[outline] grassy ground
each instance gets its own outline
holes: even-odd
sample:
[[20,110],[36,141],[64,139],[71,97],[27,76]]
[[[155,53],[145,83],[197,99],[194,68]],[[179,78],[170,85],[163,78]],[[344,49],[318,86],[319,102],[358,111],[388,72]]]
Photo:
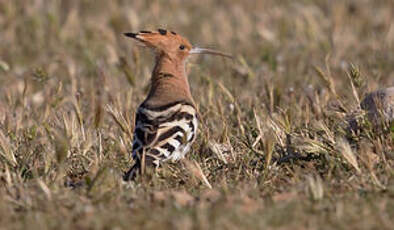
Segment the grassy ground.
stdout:
[[[144,227],[151,229],[390,229],[394,224],[394,137],[392,124],[372,125],[358,108],[358,102],[371,90],[394,85],[394,2],[390,0],[312,0],[216,1],[212,0],[130,1],[2,0],[0,7],[0,229],[120,229]],[[202,123],[199,136],[186,160],[178,164],[167,164],[155,175],[141,178],[135,183],[123,184],[121,174],[131,165],[130,150],[135,109],[147,93],[153,58],[149,52],[123,36],[122,32],[160,28],[168,28],[188,37],[192,43],[232,53],[237,57],[233,61],[207,56],[191,59],[188,66],[192,91],[202,116]],[[351,131],[348,120],[357,120],[358,127]]]

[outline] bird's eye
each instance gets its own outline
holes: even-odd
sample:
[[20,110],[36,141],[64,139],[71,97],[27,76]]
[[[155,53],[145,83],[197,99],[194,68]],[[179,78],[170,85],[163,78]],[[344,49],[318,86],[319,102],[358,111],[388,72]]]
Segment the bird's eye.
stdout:
[[185,46],[184,45],[180,45],[179,48],[180,50],[184,50],[185,48]]

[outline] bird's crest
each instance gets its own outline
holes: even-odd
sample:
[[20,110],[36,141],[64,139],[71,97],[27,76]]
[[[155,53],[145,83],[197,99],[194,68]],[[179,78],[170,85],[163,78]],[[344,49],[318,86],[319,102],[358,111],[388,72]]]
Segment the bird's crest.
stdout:
[[147,31],[143,30],[137,33],[125,33],[124,35],[135,39],[145,46],[152,48],[160,55],[165,54],[171,57],[171,58],[175,57],[183,59],[192,54],[207,54],[218,55],[231,58],[232,56],[228,54],[214,50],[196,47],[193,47],[189,41],[185,38],[178,34],[174,32],[163,29],[159,29],[156,31]]

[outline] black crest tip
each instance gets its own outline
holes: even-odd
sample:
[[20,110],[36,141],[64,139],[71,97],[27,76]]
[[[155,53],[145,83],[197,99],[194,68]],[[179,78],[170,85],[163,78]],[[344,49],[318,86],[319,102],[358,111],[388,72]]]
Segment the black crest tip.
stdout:
[[125,36],[133,38],[136,38],[137,34],[135,33],[127,32],[129,33],[124,33]]

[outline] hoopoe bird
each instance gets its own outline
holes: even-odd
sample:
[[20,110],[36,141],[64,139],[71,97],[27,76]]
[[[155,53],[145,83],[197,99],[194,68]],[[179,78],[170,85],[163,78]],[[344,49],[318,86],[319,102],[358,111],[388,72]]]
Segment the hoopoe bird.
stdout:
[[125,33],[124,35],[134,39],[144,46],[154,49],[155,55],[155,65],[152,73],[150,90],[147,97],[138,108],[136,114],[132,152],[132,156],[134,160],[134,164],[124,176],[124,180],[133,180],[136,175],[144,173],[145,167],[153,167],[157,169],[161,162],[170,161],[176,161],[184,157],[186,153],[190,150],[192,144],[196,138],[198,125],[198,117],[195,103],[192,97],[185,69],[185,63],[190,54],[207,54],[218,55],[226,57],[231,57],[230,55],[210,49],[193,47],[187,39],[174,32],[161,29],[157,31],[141,31],[137,33]]

